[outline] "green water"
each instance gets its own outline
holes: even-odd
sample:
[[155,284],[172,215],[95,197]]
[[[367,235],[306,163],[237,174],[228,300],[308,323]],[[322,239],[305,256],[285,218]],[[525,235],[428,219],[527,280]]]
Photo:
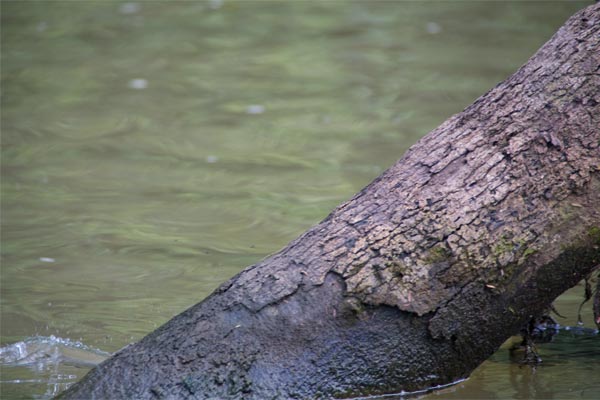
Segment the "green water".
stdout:
[[[512,73],[584,2],[545,2],[215,1],[149,1],[130,3],[103,1],[1,1],[2,72],[2,155],[1,346],[32,336],[68,338],[110,353],[140,338],[176,314],[208,295],[219,283],[285,245],[391,165],[415,141]],[[511,376],[514,367],[499,355],[482,366],[467,383],[428,396],[540,398],[600,397],[597,337],[583,359],[562,354],[563,367],[536,370],[547,389],[542,397],[526,379]],[[61,365],[52,370],[2,366],[2,398],[45,398],[86,372],[83,366]],[[579,297],[562,302],[573,323]],[[574,353],[582,346],[574,338],[560,344]],[[524,388],[516,396],[515,381]]]

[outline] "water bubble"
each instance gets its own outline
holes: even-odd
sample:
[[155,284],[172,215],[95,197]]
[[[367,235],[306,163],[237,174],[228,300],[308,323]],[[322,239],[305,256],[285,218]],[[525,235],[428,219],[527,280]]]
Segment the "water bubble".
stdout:
[[246,110],[247,113],[255,115],[256,114],[261,114],[265,111],[265,107],[262,105],[254,104],[256,105],[249,105]]
[[145,79],[140,78],[136,78],[129,81],[128,86],[130,88],[138,90],[146,89],[148,86],[148,81]]
[[428,22],[426,25],[426,31],[430,34],[437,34],[441,32],[442,30],[441,26],[438,23],[434,22]]
[[206,162],[209,163],[215,163],[220,159],[217,156],[213,155],[208,155],[206,158]]
[[39,260],[40,261],[42,262],[53,263],[56,261],[54,258],[46,257],[40,257]]
[[141,5],[139,3],[133,2],[128,2],[121,4],[119,7],[119,12],[122,14],[127,15],[134,14],[138,13],[141,9]]
[[37,24],[36,29],[37,32],[45,32],[48,27],[48,23],[44,21],[42,21]]
[[208,3],[209,3],[209,7],[214,10],[222,7],[224,2],[224,0],[209,0]]

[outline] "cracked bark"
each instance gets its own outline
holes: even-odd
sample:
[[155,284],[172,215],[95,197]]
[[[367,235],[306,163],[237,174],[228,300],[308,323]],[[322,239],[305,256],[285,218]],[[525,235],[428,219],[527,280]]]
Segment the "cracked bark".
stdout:
[[380,177],[278,253],[241,272],[200,303],[171,320],[138,343],[122,350],[64,393],[62,398],[330,398],[415,390],[463,379],[533,316],[543,312],[557,296],[597,268],[600,258],[600,9],[597,3],[577,13],[517,72],[423,138]]

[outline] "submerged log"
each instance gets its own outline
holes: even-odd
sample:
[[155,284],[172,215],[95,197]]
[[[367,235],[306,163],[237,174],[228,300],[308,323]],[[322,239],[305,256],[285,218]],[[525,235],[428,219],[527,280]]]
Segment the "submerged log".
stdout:
[[543,312],[556,297],[600,266],[600,4],[592,5],[574,15],[520,70],[412,146],[398,162],[349,201],[339,206],[324,220],[276,254],[242,271],[206,298],[133,345],[118,352],[61,395],[64,399],[245,398],[337,398],[418,390],[463,379],[533,317]]

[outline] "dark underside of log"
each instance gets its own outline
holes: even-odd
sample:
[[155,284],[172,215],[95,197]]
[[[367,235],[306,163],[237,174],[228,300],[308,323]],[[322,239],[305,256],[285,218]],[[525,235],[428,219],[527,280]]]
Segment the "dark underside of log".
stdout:
[[595,4],[577,13],[517,72],[419,141],[393,166],[352,199],[338,207],[329,216],[278,253],[241,272],[200,303],[176,317],[138,343],[121,350],[64,393],[61,398],[159,399],[164,398],[337,398],[418,390],[464,378],[534,316],[541,314],[556,297],[600,266],[600,5]]

